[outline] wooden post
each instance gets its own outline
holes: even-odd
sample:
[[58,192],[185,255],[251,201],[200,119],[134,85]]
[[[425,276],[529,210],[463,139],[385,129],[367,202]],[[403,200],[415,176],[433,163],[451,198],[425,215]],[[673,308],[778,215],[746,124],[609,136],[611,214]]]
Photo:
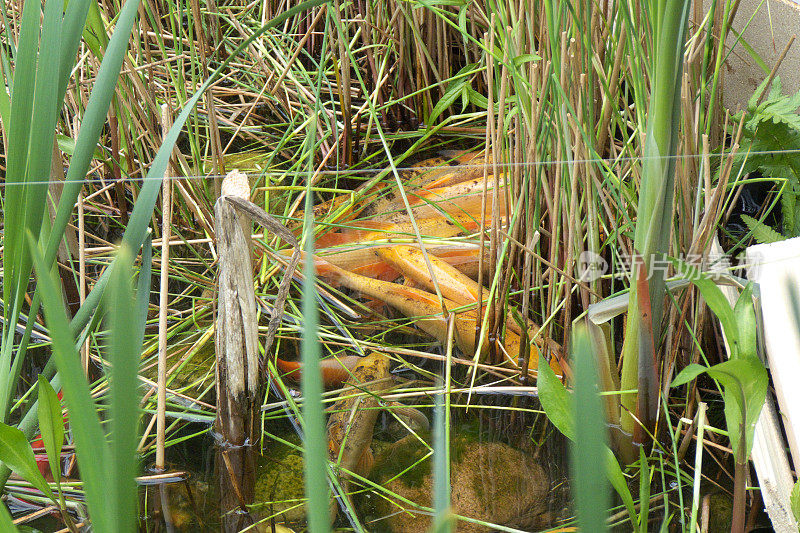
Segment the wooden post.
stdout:
[[251,260],[251,222],[247,217],[236,212],[228,197],[249,201],[249,187],[246,175],[234,169],[223,181],[220,196],[215,205],[215,227],[219,265],[218,297],[215,342],[217,358],[216,384],[217,400],[216,432],[218,440],[216,466],[220,481],[220,497],[224,531],[237,531],[252,524],[245,506],[253,502],[255,477],[253,448],[257,431],[258,402],[261,385],[259,374],[256,305]]

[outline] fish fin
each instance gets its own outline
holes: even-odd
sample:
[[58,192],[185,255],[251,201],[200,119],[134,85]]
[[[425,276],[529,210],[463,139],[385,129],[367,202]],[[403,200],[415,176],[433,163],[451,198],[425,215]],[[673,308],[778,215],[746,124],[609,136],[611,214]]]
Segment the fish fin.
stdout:
[[375,460],[370,446],[366,446],[355,468],[357,473],[363,476],[369,473],[375,464]]

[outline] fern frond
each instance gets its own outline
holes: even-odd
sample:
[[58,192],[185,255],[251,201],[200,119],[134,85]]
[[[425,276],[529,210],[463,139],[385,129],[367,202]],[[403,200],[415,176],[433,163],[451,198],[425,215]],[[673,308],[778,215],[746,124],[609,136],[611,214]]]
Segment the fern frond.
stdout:
[[741,215],[742,220],[747,226],[752,233],[756,241],[762,244],[767,243],[772,243],[785,240],[785,237],[769,226],[747,215]]

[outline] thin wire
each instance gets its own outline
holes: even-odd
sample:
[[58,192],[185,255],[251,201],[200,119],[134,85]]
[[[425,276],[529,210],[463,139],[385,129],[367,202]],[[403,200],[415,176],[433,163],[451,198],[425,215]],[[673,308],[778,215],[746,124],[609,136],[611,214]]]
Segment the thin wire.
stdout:
[[[408,167],[397,167],[397,171],[414,171],[460,169],[478,169],[495,166],[502,169],[517,168],[527,168],[562,164],[568,162],[563,160],[547,160],[543,161],[504,163],[469,163],[457,165],[416,166]],[[592,158],[572,160],[571,164],[584,164],[595,163],[616,164],[628,162],[651,160],[685,160],[702,158],[704,154],[685,154],[679,155],[625,157],[619,158]],[[711,154],[711,158],[719,158],[731,156],[748,157],[759,155],[800,154],[800,149],[782,150],[725,152],[718,154]],[[378,169],[319,170],[317,174],[326,175],[344,175],[348,176],[369,175],[376,175],[389,170],[385,169]],[[257,174],[291,176],[307,176],[307,171],[277,170],[266,169],[249,174]],[[213,180],[224,179],[226,175],[194,175],[190,176],[163,177],[164,180]],[[15,186],[32,185],[48,185],[55,182],[62,183],[64,181],[49,179],[45,180],[8,183],[4,182],[0,183],[0,188]],[[103,185],[116,181],[112,179],[90,178],[83,180],[87,183]],[[134,178],[120,181],[142,181],[144,178]]]

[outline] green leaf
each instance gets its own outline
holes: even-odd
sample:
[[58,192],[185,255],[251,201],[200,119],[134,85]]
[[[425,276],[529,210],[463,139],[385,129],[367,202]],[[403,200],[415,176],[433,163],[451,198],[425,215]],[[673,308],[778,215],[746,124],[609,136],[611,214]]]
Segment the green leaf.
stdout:
[[732,449],[736,452],[741,444],[741,431],[743,423],[745,432],[744,457],[748,457],[751,450],[755,426],[765,401],[769,378],[766,370],[757,356],[740,359],[732,359],[709,368],[694,364],[688,366],[673,380],[672,387],[684,385],[705,371],[723,387],[726,422]]
[[469,91],[471,88],[471,76],[478,70],[477,63],[470,63],[461,68],[457,74],[451,78],[446,90],[431,112],[427,120],[428,124],[432,125],[438,116],[440,115],[449,107],[461,96],[462,102],[471,100]]
[[106,48],[109,41],[102,15],[96,2],[91,2],[91,7],[86,17],[86,22],[83,34],[84,40],[89,48],[98,59],[103,59],[103,52]]
[[747,122],[748,129],[754,129],[758,127],[760,123],[768,121],[775,123],[783,123],[795,130],[800,130],[800,115],[797,114],[797,110],[800,105],[800,92],[792,96],[785,96],[781,94],[781,89],[780,78],[776,76],[771,90],[769,96],[751,112],[751,117]]
[[755,314],[752,297],[753,295],[753,283],[749,282],[740,295],[734,307],[734,314],[737,326],[739,337],[739,357],[750,357],[757,358],[757,327]]
[[431,126],[434,122],[446,109],[450,107],[461,94],[463,88],[468,85],[468,81],[463,79],[458,79],[450,82],[445,92],[436,104],[428,118],[428,125]]
[[513,58],[512,62],[515,67],[518,67],[526,63],[538,61],[542,59],[540,56],[534,53],[529,53],[527,54],[522,54]]
[[578,326],[574,329],[572,356],[575,373],[575,399],[574,403],[575,437],[571,447],[572,484],[579,527],[583,531],[606,531],[606,511],[609,505],[607,486],[604,479],[598,477],[597,465],[602,462],[607,439],[607,429],[598,390],[598,378],[594,353],[585,327]]
[[686,366],[674,379],[671,384],[672,387],[677,387],[688,383],[707,370],[707,367],[693,363]]
[[[713,281],[708,278],[706,274],[700,271],[694,267],[678,260],[672,260],[677,270],[685,275],[700,291],[708,306],[717,317],[721,324],[733,351],[738,352],[738,332],[733,310],[722,292]],[[732,352],[731,357],[735,356]]]
[[[36,75],[41,69],[39,62],[54,54],[39,54],[39,40],[41,25],[46,27],[48,35],[42,35],[42,41],[54,42],[59,29],[54,27],[52,9],[42,18],[41,3],[32,2],[24,4],[11,93],[10,123],[6,125],[7,136],[6,181],[4,212],[5,227],[3,260],[4,276],[3,290],[4,314],[7,323],[15,323],[24,292],[30,275],[31,262],[25,240],[27,231],[39,236],[46,196],[52,146],[48,147],[45,154],[33,151],[31,146],[38,147],[49,134],[51,146],[54,125],[55,109],[49,114],[47,107],[56,104],[49,97],[44,77]],[[5,417],[7,397],[0,397],[1,417]],[[8,392],[0,389],[0,393]]]
[[0,120],[7,124],[10,118],[10,111],[11,107],[9,94],[4,87],[0,87]]
[[52,341],[52,355],[62,379],[64,399],[70,414],[70,424],[75,443],[78,463],[84,485],[85,496],[94,527],[99,531],[113,531],[115,527],[110,516],[106,511],[108,498],[108,471],[106,438],[98,417],[97,409],[84,373],[61,298],[61,291],[54,273],[44,265],[42,255],[31,235],[29,238],[47,325]]
[[769,226],[761,222],[746,214],[742,214],[741,218],[751,232],[756,241],[762,244],[767,243],[773,243],[785,240],[785,237]]
[[737,450],[741,444],[740,427],[744,424],[745,439],[744,458],[749,457],[756,423],[765,402],[769,378],[766,370],[760,360],[756,358],[730,360],[711,367],[708,371],[709,375],[721,383],[725,389],[723,396],[725,404],[726,422],[732,449]]
[[47,379],[41,373],[38,377],[39,401],[39,425],[44,445],[46,450],[51,471],[55,480],[59,482],[61,477],[60,464],[60,458],[64,437],[64,425],[60,400]]
[[478,107],[482,109],[488,109],[488,100],[486,97],[475,90],[471,86],[467,88],[469,96],[470,102]]
[[798,221],[800,221],[800,214],[797,209],[800,205],[798,201],[798,191],[796,187],[796,180],[790,180],[791,187],[785,187],[781,195],[781,205],[783,221],[783,235],[790,238],[800,235],[800,227],[798,227]]
[[638,523],[638,516],[632,495],[628,486],[627,481],[622,471],[616,458],[610,448],[606,448],[605,455],[606,471],[606,475],[610,483],[622,500],[631,518],[631,523],[634,524]]
[[116,531],[136,532],[137,494],[135,478],[137,471],[137,437],[139,422],[139,396],[137,374],[142,344],[142,332],[136,306],[130,304],[136,300],[131,283],[132,275],[133,254],[127,245],[122,245],[117,254],[117,265],[110,279],[106,304],[110,328],[110,358],[112,365],[110,373],[110,425],[111,429],[109,474],[112,482],[109,488],[112,495],[111,517],[117,526]]
[[[766,89],[769,79],[765,78],[759,85],[756,89],[753,94],[748,101],[748,108],[749,112],[754,113],[756,109],[757,105],[759,99]],[[779,76],[775,76],[774,81],[780,84],[780,80]]]
[[790,502],[791,510],[796,521],[800,523],[800,479],[795,484],[790,494]]
[[99,11],[96,1],[88,0],[71,0],[68,2],[64,2],[65,6],[64,10],[62,40],[62,46],[60,50],[60,68],[58,76],[58,85],[57,102],[63,102],[66,90],[77,55],[78,49],[81,43],[81,37],[87,18],[87,13],[92,9]]
[[649,509],[651,486],[650,470],[648,461],[644,451],[643,447],[639,447],[639,454],[640,458],[639,463],[640,472],[639,481],[639,499],[640,503],[639,526],[640,533],[647,533],[649,520]]
[[[571,413],[571,399],[570,394],[541,355],[540,356],[538,370],[537,386],[539,398],[543,408],[548,418],[561,433],[571,440],[575,438],[575,423]],[[605,471],[607,478],[624,503],[634,523],[638,522],[634,501],[625,477],[613,452],[607,446],[604,453],[606,466]]]
[[571,412],[571,397],[566,389],[544,358],[540,353],[539,360],[537,386],[540,402],[548,418],[559,431],[572,441],[575,437],[575,424]]
[[17,532],[18,530],[14,524],[12,518],[4,504],[0,504],[0,531],[9,532]]
[[14,427],[0,423],[0,460],[4,463],[13,471],[22,477],[55,502],[55,497],[44,478],[37,467],[33,452],[29,442],[21,431]]

